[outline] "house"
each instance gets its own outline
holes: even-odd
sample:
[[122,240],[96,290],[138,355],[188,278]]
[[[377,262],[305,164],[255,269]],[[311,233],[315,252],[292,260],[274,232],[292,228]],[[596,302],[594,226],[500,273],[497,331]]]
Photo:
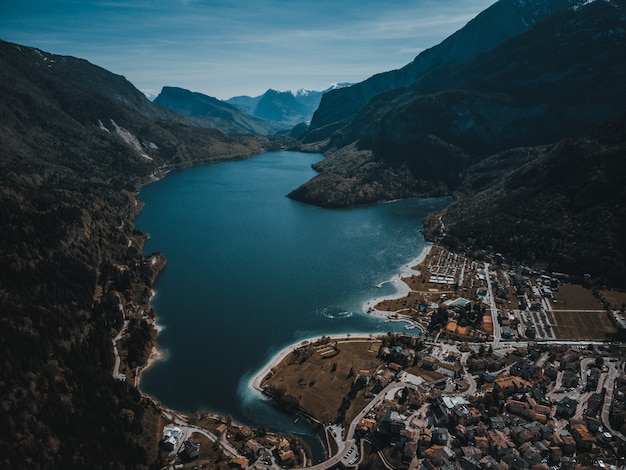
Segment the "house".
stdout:
[[178,445],[183,436],[181,429],[177,427],[168,427],[164,427],[163,436],[161,443],[161,447],[165,450],[170,452],[174,450]]
[[448,433],[446,429],[442,428],[435,428],[432,433],[431,443],[435,445],[446,446],[448,443]]
[[590,451],[595,443],[595,439],[587,427],[584,423],[576,423],[570,425],[570,429],[572,436],[575,440],[577,449],[581,451]]
[[288,465],[294,462],[295,460],[295,456],[294,452],[290,449],[288,450],[279,450],[278,452],[278,456],[280,461],[282,465]]
[[569,370],[565,370],[562,379],[562,386],[565,388],[574,388],[578,386],[579,379],[578,375],[575,371]]
[[576,449],[576,442],[572,436],[566,431],[564,431],[559,434],[553,435],[552,442],[553,446],[558,446],[561,450],[562,456],[569,456],[573,455]]
[[417,453],[418,445],[416,441],[408,441],[405,445],[404,447],[402,460],[405,462],[410,462],[415,457]]
[[494,429],[502,431],[506,428],[506,425],[502,417],[498,416],[496,416],[490,418],[490,425],[491,429]]
[[364,433],[366,433],[370,432],[376,428],[376,424],[377,424],[376,420],[369,418],[363,418],[359,421],[358,428],[358,429]]
[[379,432],[385,434],[389,434],[393,436],[399,437],[401,433],[405,428],[405,420],[398,412],[389,410],[385,415],[380,424],[379,428]]
[[578,405],[577,401],[568,397],[565,397],[557,403],[556,414],[557,417],[568,419],[574,416]]
[[230,460],[231,465],[242,469],[247,468],[249,464],[249,460],[245,457],[240,455],[237,455]]
[[513,335],[513,330],[508,326],[502,326],[501,330],[501,334],[502,338],[507,339],[511,339]]
[[264,447],[254,439],[249,439],[249,440],[245,442],[245,446],[246,454],[252,457],[253,458],[258,458],[262,451],[263,451]]
[[434,370],[436,369],[438,364],[438,360],[435,358],[431,356],[426,356],[422,359],[422,363],[421,367],[424,369],[429,370]]
[[593,391],[595,392],[598,386],[599,380],[601,375],[599,370],[595,369],[592,369],[588,372],[587,377],[586,390],[589,391]]
[[502,392],[505,396],[513,395],[511,394],[518,393],[528,391],[531,385],[528,381],[516,376],[509,376],[507,377],[501,377],[497,378],[494,382],[494,390]]
[[483,467],[478,460],[477,460],[473,457],[464,456],[461,460],[461,468],[464,470],[481,470]]
[[227,431],[228,428],[226,424],[225,423],[221,423],[216,429],[216,434],[219,436],[224,435]]
[[507,399],[506,404],[507,410],[512,414],[520,416],[526,419],[532,419],[532,412],[528,403],[516,400],[511,399]]
[[487,436],[489,443],[490,448],[494,455],[498,457],[502,457],[507,454],[511,453],[516,446],[504,432],[494,429],[488,430]]
[[527,442],[528,443],[523,444],[519,447],[519,451],[525,461],[530,465],[535,465],[541,463],[542,459],[542,456],[538,449],[532,444]]
[[182,461],[187,462],[193,461],[198,459],[200,455],[200,444],[188,438],[183,444],[183,448],[179,455]]
[[441,398],[437,398],[431,405],[430,410],[434,418],[435,423],[439,426],[446,427],[449,423],[449,417],[445,406]]

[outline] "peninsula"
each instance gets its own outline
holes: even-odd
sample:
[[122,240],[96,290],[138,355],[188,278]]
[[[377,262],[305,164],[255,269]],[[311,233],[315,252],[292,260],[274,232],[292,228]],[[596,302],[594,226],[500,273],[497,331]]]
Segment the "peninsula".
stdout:
[[456,464],[498,468],[515,462],[525,468],[547,462],[551,466],[563,466],[575,461],[584,466],[622,465],[625,446],[623,401],[615,398],[625,393],[624,348],[608,342],[625,321],[619,306],[626,300],[626,295],[610,291],[594,292],[563,280],[563,275],[543,274],[526,270],[518,273],[499,256],[485,255],[481,261],[456,254],[436,245],[416,269],[420,273],[404,279],[411,291],[405,297],[378,301],[371,311],[406,321],[410,331],[416,321],[426,334],[389,334],[381,336],[326,336],[301,342],[283,351],[255,377],[250,385],[274,398],[281,406],[304,415],[319,425],[330,459],[311,468],[357,467],[440,468]]

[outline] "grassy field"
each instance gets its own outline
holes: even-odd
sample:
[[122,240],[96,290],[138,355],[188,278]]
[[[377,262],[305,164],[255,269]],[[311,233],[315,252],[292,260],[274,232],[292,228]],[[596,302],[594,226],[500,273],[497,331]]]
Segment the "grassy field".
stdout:
[[[325,358],[314,349],[304,362],[294,361],[293,353],[276,367],[274,376],[262,382],[263,387],[268,385],[296,398],[301,408],[323,422],[332,422],[337,418],[339,409],[343,400],[349,393],[355,376],[350,373],[351,369],[354,374],[358,374],[359,370],[367,370],[372,374],[382,365],[381,361],[377,358],[371,341],[352,341],[338,343],[339,354],[333,357]],[[357,398],[357,402],[362,401]]]
[[554,301],[551,307],[555,310],[602,310],[602,306],[597,298],[593,295],[592,291],[579,285],[567,284],[563,284],[559,286],[559,290],[554,293]]
[[601,290],[600,294],[606,303],[607,302],[612,309],[621,309],[622,305],[626,305],[626,292],[611,291],[605,290]]
[[609,318],[607,313],[603,311],[593,312],[559,311],[554,311],[547,314],[550,321],[553,325],[553,331],[558,339],[566,340],[591,339],[604,340],[607,333],[615,333],[616,330]]

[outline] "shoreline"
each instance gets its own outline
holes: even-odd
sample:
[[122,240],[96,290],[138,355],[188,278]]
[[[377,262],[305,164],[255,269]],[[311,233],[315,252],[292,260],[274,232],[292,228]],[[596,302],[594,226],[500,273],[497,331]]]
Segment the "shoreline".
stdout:
[[301,340],[285,347],[279,351],[257,372],[253,375],[248,384],[249,388],[263,394],[264,390],[261,386],[262,382],[272,369],[278,365],[295,350],[312,343],[323,337],[339,342],[344,341],[363,341],[379,340],[378,337],[386,335],[383,333],[367,333],[361,332],[359,333],[343,333],[332,335],[326,335],[316,336]]
[[392,283],[397,284],[396,289],[398,292],[384,296],[371,298],[362,304],[362,309],[365,314],[380,318],[388,319],[390,314],[395,312],[378,310],[373,308],[379,303],[385,300],[393,300],[405,297],[411,292],[410,286],[403,281],[405,277],[422,274],[418,270],[414,269],[425,260],[434,245],[432,242],[426,242],[426,245],[415,259],[401,267],[400,272],[390,280],[379,284],[379,287],[386,283]]
[[[362,304],[362,310],[361,314],[373,316],[382,320],[391,321],[406,322],[414,328],[421,329],[419,325],[412,321],[410,317],[399,314],[395,320],[390,320],[389,315],[393,313],[373,309],[373,306],[386,299],[392,299],[401,298],[405,296],[410,292],[410,288],[402,279],[408,275],[414,275],[420,272],[413,268],[422,263],[426,258],[434,245],[432,242],[427,242],[418,256],[411,261],[400,268],[400,273],[394,276],[390,280],[380,283],[378,286],[388,283],[399,284],[396,288],[397,292],[380,298],[376,297],[368,300]],[[257,372],[253,375],[248,384],[249,388],[258,392],[265,394],[261,384],[265,377],[290,354],[297,348],[320,339],[325,336],[333,340],[363,340],[378,339],[383,333],[372,334],[366,333],[342,333],[334,335],[323,335],[304,339],[285,347],[279,351]]]

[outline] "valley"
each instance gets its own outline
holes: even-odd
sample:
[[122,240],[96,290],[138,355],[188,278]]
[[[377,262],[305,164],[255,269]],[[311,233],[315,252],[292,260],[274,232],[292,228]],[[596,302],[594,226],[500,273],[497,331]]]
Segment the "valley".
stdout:
[[[164,86],[153,103],[126,78],[82,59],[0,40],[0,403],[0,467],[5,468],[316,468],[461,470],[623,468],[626,464],[626,176],[626,3],[622,0],[498,0],[433,48],[404,45],[419,52],[411,63],[355,83],[339,83],[323,90],[275,91],[223,100],[176,86]],[[191,39],[178,52],[197,51],[196,59],[166,64],[181,80],[222,71],[221,47],[194,49]],[[291,40],[343,32],[316,28],[288,38],[285,25],[255,41],[278,57]],[[240,50],[236,75],[254,80],[255,52]],[[160,50],[178,43],[142,8]],[[108,49],[118,38],[106,31],[108,57],[150,52],[149,45]],[[197,2],[176,2],[176,8],[198,11],[209,6]],[[16,19],[7,3],[0,34]],[[355,51],[336,41],[331,55]],[[285,68],[282,75],[304,78],[308,73]],[[129,6],[106,4],[107,14]],[[49,31],[45,43],[62,48]],[[39,26],[66,24],[56,18]],[[300,54],[313,63],[316,53]],[[349,41],[369,39],[352,33]]]

